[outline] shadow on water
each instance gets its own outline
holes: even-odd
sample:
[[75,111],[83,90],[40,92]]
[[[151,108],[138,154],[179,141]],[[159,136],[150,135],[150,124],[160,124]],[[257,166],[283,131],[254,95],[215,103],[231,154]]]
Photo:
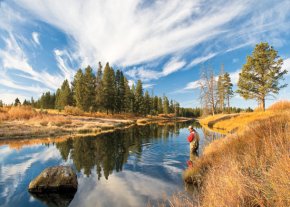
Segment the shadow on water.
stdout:
[[59,194],[55,193],[48,193],[40,194],[30,193],[34,198],[40,201],[46,205],[46,206],[53,207],[65,207],[69,206],[70,202],[73,200],[75,193],[63,193]]

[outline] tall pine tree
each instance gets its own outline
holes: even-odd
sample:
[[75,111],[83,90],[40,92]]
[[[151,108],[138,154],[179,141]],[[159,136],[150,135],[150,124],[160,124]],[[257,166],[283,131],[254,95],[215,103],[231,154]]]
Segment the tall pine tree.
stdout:
[[73,96],[75,104],[77,107],[83,110],[85,109],[84,98],[84,77],[83,73],[81,69],[79,69],[75,75],[74,78],[73,83],[72,81]]
[[57,90],[56,94],[55,107],[58,109],[62,109],[66,106],[68,105],[72,105],[73,101],[72,91],[71,91],[68,80],[66,79],[62,84],[61,88]]
[[287,73],[287,69],[282,69],[283,59],[279,58],[278,53],[273,47],[268,45],[268,43],[261,43],[257,44],[252,54],[252,56],[248,56],[246,64],[243,66],[242,71],[239,75],[238,86],[237,92],[245,99],[256,99],[260,105],[263,110],[265,110],[265,101],[267,96],[271,95],[278,94],[280,89],[286,87],[287,84],[280,85],[278,81],[283,80],[283,76]]
[[103,88],[103,98],[102,96],[103,101],[103,105],[107,112],[108,115],[109,109],[112,113],[114,112],[115,102],[115,78],[114,71],[109,65],[109,63],[106,63],[106,65],[104,69],[104,72],[102,80]]
[[102,69],[102,65],[100,61],[99,64],[99,65],[96,78],[96,109],[97,111],[101,111],[102,109],[103,101],[102,97],[103,99],[103,89],[102,78],[103,74]]
[[83,101],[83,106],[84,111],[91,111],[89,112],[95,111],[96,107],[96,78],[91,67],[89,66],[85,69],[84,78],[84,82]]

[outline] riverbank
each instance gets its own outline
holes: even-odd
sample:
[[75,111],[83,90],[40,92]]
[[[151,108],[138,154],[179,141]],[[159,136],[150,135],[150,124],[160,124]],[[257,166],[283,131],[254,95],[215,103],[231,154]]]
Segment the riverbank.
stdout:
[[23,107],[14,107],[7,109],[0,109],[0,140],[39,138],[51,138],[69,135],[71,136],[92,135],[97,135],[103,133],[111,132],[117,129],[127,128],[136,124],[141,125],[158,122],[179,121],[187,121],[192,119],[182,117],[166,116],[141,117],[118,114],[114,116],[110,115],[91,113],[81,115],[70,115],[62,113],[58,113],[56,110],[44,111],[37,111],[29,107],[21,106]]
[[[243,113],[227,114],[219,114],[212,116],[205,117],[198,120],[200,124],[204,127],[209,129],[220,133],[225,134],[236,132],[240,132],[244,131],[249,124],[254,121],[266,119],[275,117],[275,116],[283,114],[284,112],[288,110],[288,104],[290,105],[290,103],[283,103],[278,102],[265,111],[247,112]],[[281,105],[279,106],[276,105]]]
[[183,175],[186,182],[196,186],[200,192],[200,206],[290,206],[290,170],[290,126],[290,108],[279,108],[274,109],[270,107],[269,111],[263,112],[256,112],[247,114],[243,114],[233,117],[221,118],[221,116],[207,118],[206,122],[215,122],[212,127],[219,126],[223,126],[223,130],[230,131],[234,129],[238,133],[229,134],[224,138],[216,140],[207,146],[203,151],[203,155],[194,162],[193,167],[186,170]]

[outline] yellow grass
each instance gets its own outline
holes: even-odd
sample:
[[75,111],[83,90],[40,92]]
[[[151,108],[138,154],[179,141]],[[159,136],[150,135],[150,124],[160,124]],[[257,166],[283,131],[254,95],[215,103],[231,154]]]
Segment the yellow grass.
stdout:
[[209,206],[213,207],[226,206],[290,206],[290,126],[290,111],[285,111],[284,113],[272,114],[270,118],[265,117],[254,122],[247,126],[245,130],[238,134],[233,135],[229,135],[225,138],[215,141],[205,148],[203,156],[196,161],[193,168],[185,171],[184,178],[187,182],[191,182],[197,185],[201,186],[201,206]]
[[199,120],[199,121],[202,125],[207,126],[214,129],[214,130],[218,130],[223,133],[235,132],[236,131],[240,132],[244,130],[246,126],[247,125],[254,121],[263,119],[270,118],[277,115],[278,114],[282,114],[288,111],[290,111],[290,101],[286,100],[282,100],[284,101],[279,101],[270,106],[266,111],[263,111],[258,108],[253,112],[247,112],[236,114],[218,114],[213,116],[209,116]]
[[228,132],[232,132],[238,130],[236,131],[240,132],[245,129],[246,125],[247,125],[251,122],[258,120],[260,120],[273,117],[274,116],[277,114],[271,111],[264,111],[266,112],[260,111],[262,112],[255,112],[243,113],[236,117],[231,118],[226,120],[220,121],[214,124],[213,127],[213,128],[222,129]]
[[268,110],[277,111],[286,110],[290,110],[290,101],[286,100],[283,100],[279,101],[271,105],[268,109]]
[[218,114],[213,116],[211,115],[199,120],[200,123],[204,125],[208,125],[209,122],[215,121],[227,115],[224,114]]
[[28,106],[14,106],[16,107],[12,107],[5,113],[7,113],[6,115],[9,120],[18,120],[29,119],[38,115],[37,113],[32,107]]
[[65,114],[76,115],[83,115],[84,113],[82,110],[76,107],[70,106],[65,106],[64,111]]

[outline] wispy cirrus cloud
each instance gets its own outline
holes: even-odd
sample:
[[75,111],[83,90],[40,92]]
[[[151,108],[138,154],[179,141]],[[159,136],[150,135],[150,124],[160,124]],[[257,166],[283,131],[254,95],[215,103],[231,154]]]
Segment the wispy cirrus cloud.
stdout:
[[159,71],[148,69],[143,68],[145,67],[134,68],[130,70],[126,71],[126,75],[130,76],[132,78],[136,79],[140,79],[144,81],[147,81],[159,79],[159,78],[167,76],[172,73],[176,72],[181,69],[186,65],[186,62],[184,60],[180,60],[177,58],[173,58],[167,62],[163,67],[162,71],[159,72]]
[[40,34],[36,32],[32,32],[32,38],[34,42],[38,45],[40,45],[39,35]]
[[[168,0],[154,1],[147,3],[141,0],[128,0],[117,3],[115,0],[101,1],[87,0],[82,2],[75,0],[65,0],[60,2],[56,2],[45,0],[40,3],[35,0],[18,0],[14,2],[34,14],[43,21],[55,26],[65,32],[74,39],[77,46],[76,50],[78,51],[84,65],[90,64],[96,60],[106,61],[125,66],[143,63],[160,57],[165,55],[172,54],[186,48],[192,47],[217,36],[225,30],[221,27],[242,14],[247,7],[246,1],[241,1],[227,2],[227,4],[218,4],[213,2],[177,0]],[[68,12],[63,12],[63,8],[68,8]]]
[[[63,80],[63,75],[59,74],[54,75],[49,73],[44,70],[40,71],[35,70],[29,63],[29,61],[24,51],[21,47],[16,38],[13,34],[9,34],[8,38],[4,38],[5,46],[3,49],[0,49],[0,62],[1,64],[0,85],[19,91],[29,91],[35,94],[40,94],[46,91],[57,88]],[[17,81],[17,77],[27,80],[25,82],[21,81]],[[13,76],[9,75],[13,70]]]

